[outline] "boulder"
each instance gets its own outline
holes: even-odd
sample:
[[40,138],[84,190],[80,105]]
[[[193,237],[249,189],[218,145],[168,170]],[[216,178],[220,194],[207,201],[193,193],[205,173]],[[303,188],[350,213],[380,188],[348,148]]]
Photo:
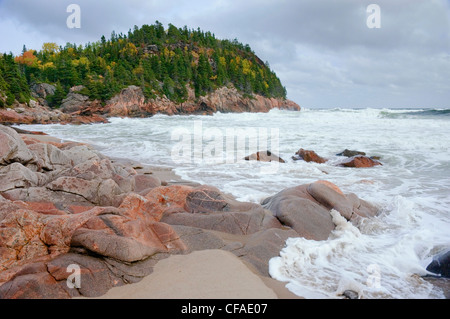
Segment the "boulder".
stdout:
[[4,192],[19,188],[27,188],[39,185],[39,179],[37,174],[26,167],[19,163],[14,163],[7,166],[0,166],[0,192]]
[[303,160],[307,162],[324,163],[328,160],[326,159],[321,157],[315,152],[311,150],[305,150],[301,148],[300,150],[296,152],[296,156],[293,157],[294,160]]
[[152,189],[161,186],[161,180],[158,178],[153,176],[145,175],[135,175],[133,176],[134,184],[134,192],[146,194],[147,193]]
[[335,226],[330,215],[329,210],[314,201],[301,194],[306,192],[305,186],[300,186],[295,188],[285,190],[263,202],[263,206],[272,212],[275,217],[284,225],[291,227],[301,237],[313,240],[326,240],[334,229]]
[[68,156],[62,151],[56,147],[50,144],[37,143],[37,144],[28,145],[28,149],[37,157],[39,167],[47,171],[60,170],[58,169],[68,168],[72,166],[72,162]]
[[58,178],[50,183],[46,185],[46,188],[54,192],[61,192],[70,194],[74,194],[80,196],[89,202],[94,204],[98,204],[98,190],[102,180],[97,179],[89,180],[68,176],[63,176]]
[[148,112],[148,107],[145,101],[145,97],[143,93],[141,88],[137,86],[129,86],[121,91],[118,95],[114,96],[111,100],[107,101],[106,106],[107,111],[110,116],[120,116],[139,117]]
[[339,211],[342,216],[348,220],[350,220],[352,216],[353,212],[353,206],[352,202],[348,201],[346,197],[341,190],[336,187],[332,184],[328,182],[322,181],[324,182],[316,182],[309,185],[307,189],[308,193],[320,204],[326,208],[329,212],[332,209]]
[[63,150],[68,158],[69,158],[73,161],[73,165],[77,165],[85,162],[91,160],[95,160],[99,161],[102,156],[102,155],[88,146],[86,145],[77,145],[67,149],[63,149]]
[[7,165],[16,162],[20,163],[25,165],[29,163],[36,162],[36,159],[33,153],[29,150],[27,146],[16,131],[6,126],[0,125],[0,165]]
[[335,155],[338,156],[352,157],[357,155],[361,155],[365,156],[367,154],[364,152],[353,150],[346,149],[342,152]]
[[262,152],[258,152],[245,157],[244,159],[248,161],[253,160],[255,161],[270,162],[274,161],[275,162],[285,163],[285,161],[281,158],[277,156],[270,151],[264,151]]
[[330,212],[333,209],[337,210],[340,214],[348,220],[355,220],[359,218],[370,217],[375,216],[379,210],[376,207],[352,194],[344,195],[340,189],[335,185],[326,181],[317,181],[317,182],[286,189],[262,201],[263,207],[271,211],[273,215],[277,217],[282,224],[293,228],[301,236],[308,239],[319,240],[326,240],[335,227]]
[[180,241],[178,236],[169,225],[160,222],[160,216],[151,213],[152,203],[143,197],[136,194],[130,194],[123,201],[119,208],[119,212],[112,214],[103,214],[92,218],[81,227],[75,231],[71,242],[71,246],[76,247],[81,247],[91,252],[125,262],[134,262],[145,259],[157,253],[173,251],[182,251],[185,249],[184,244]]
[[282,227],[279,223],[273,220],[272,216],[263,209],[246,212],[232,212],[196,214],[186,213],[174,213],[163,217],[162,221],[171,225],[182,225],[217,231],[230,234],[245,235],[252,234],[266,228],[271,228],[275,223],[278,227]]
[[89,159],[81,163],[74,166],[68,174],[70,176],[87,180],[102,179],[112,179],[115,173],[113,166],[109,159],[104,159],[100,160],[100,159],[95,158],[93,159]]
[[173,225],[182,225],[217,231],[232,234],[246,235],[254,233],[264,229],[275,227],[281,228],[281,224],[267,211],[263,209],[260,205],[251,203],[240,203],[222,194],[216,189],[212,187],[201,186],[193,189],[186,196],[184,207],[180,207],[176,212],[172,210],[164,212],[161,221]]
[[5,124],[31,124],[35,122],[34,118],[28,115],[19,113],[14,110],[5,109],[0,109],[0,123]]
[[236,256],[253,266],[261,275],[269,277],[269,269],[268,265],[271,258],[278,257],[280,252],[285,246],[287,238],[298,237],[298,234],[292,229],[270,228],[269,229],[265,229],[250,235],[247,238],[244,242],[241,248],[231,250]]
[[366,156],[361,155],[357,155],[352,157],[351,157],[339,163],[339,165],[344,167],[363,168],[367,168],[382,165],[382,163],[377,160],[371,158]]
[[436,256],[434,256],[432,262],[427,266],[426,270],[432,273],[440,276],[444,278],[450,278],[450,250],[445,252],[444,252]]
[[45,264],[41,264],[42,272],[26,274],[15,277],[10,281],[0,286],[0,298],[3,299],[68,299],[70,297],[63,285],[58,285],[58,283],[49,273],[44,270]]
[[47,97],[55,94],[56,88],[55,86],[47,83],[39,83],[31,85],[30,90],[31,88],[31,95],[36,98],[45,100]]
[[[87,207],[87,206],[91,207],[95,205],[80,195],[64,192],[58,191],[54,191],[44,186],[41,187],[17,188],[9,191],[3,192],[3,195],[10,200],[15,201],[38,202],[43,202],[52,203],[60,210],[68,212],[72,212],[71,207],[75,206],[76,207],[80,206]],[[79,211],[78,207],[75,211]]]
[[60,110],[65,113],[73,113],[79,111],[86,106],[87,103],[89,103],[89,97],[75,92],[70,92],[64,100],[62,100],[62,103],[60,107]]

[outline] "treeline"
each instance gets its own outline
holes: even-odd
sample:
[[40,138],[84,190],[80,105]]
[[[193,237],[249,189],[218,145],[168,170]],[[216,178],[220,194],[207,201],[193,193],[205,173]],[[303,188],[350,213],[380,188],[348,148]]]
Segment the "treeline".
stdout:
[[56,86],[56,93],[48,99],[49,104],[55,107],[59,106],[71,87],[81,85],[85,86],[81,93],[98,100],[106,101],[126,87],[132,85],[140,86],[148,99],[165,95],[171,100],[178,103],[184,102],[188,98],[187,86],[194,88],[197,96],[202,96],[220,87],[231,84],[244,93],[250,95],[254,93],[269,97],[286,98],[286,91],[279,79],[269,66],[258,58],[248,45],[244,45],[235,40],[218,40],[213,33],[185,28],[178,28],[170,23],[167,30],[158,21],[152,25],[145,25],[140,28],[136,26],[125,35],[113,32],[109,39],[102,37],[100,41],[83,46],[69,43],[62,48],[53,43],[45,43],[40,51],[23,49],[22,55],[15,57],[11,54],[3,54],[0,58],[0,89],[6,97],[5,104],[10,105],[16,100],[23,103],[31,98],[30,85],[34,83],[50,83]]

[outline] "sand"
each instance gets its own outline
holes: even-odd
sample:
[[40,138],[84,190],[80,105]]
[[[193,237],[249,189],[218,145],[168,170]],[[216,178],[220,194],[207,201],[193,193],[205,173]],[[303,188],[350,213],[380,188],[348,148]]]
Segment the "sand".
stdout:
[[113,288],[98,299],[275,299],[280,298],[273,289],[266,285],[264,281],[252,271],[232,253],[222,250],[203,250],[184,255],[173,255],[158,262],[154,269],[154,272],[138,283]]

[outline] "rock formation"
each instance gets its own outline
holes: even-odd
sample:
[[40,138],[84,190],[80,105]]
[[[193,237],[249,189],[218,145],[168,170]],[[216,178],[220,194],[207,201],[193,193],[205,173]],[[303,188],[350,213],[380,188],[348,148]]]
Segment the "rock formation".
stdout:
[[82,87],[73,87],[62,103],[60,108],[55,110],[48,107],[45,101],[45,97],[52,92],[54,87],[44,83],[34,87],[33,94],[37,101],[31,100],[29,105],[17,104],[13,109],[5,110],[0,109],[0,124],[31,124],[70,123],[80,124],[101,123],[107,122],[108,117],[149,117],[158,113],[170,115],[181,114],[212,114],[216,112],[267,112],[274,108],[300,111],[300,106],[289,100],[263,97],[259,95],[245,96],[233,87],[222,87],[205,96],[196,97],[193,89],[188,87],[188,98],[186,102],[178,104],[170,100],[164,96],[146,100],[141,88],[136,86],[130,86],[124,89],[118,94],[103,104],[96,100],[92,101],[86,96],[81,93]]
[[[229,251],[250,264],[263,276],[268,276],[268,261],[280,253],[287,238],[300,236],[317,240],[325,240],[334,228],[330,212],[334,208],[350,221],[375,215],[378,209],[353,194],[344,195],[336,185],[323,181],[287,189],[265,200],[261,204],[240,202],[214,187],[205,185],[171,184],[147,174],[140,174],[132,167],[104,156],[87,145],[69,142],[61,143],[40,139],[33,135],[20,134],[10,128],[0,125],[0,298],[70,298],[80,296],[90,297],[104,295],[110,288],[137,282],[151,273],[157,261],[172,254],[183,254],[204,249],[221,249]],[[81,283],[80,287],[69,284],[74,269],[78,269]]]

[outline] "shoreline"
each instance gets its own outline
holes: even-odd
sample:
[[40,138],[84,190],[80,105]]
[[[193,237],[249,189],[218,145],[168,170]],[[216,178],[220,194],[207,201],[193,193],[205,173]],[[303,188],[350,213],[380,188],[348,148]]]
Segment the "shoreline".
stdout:
[[[285,288],[286,283],[280,282],[268,276],[263,275],[250,263],[241,259],[227,250],[213,249],[204,249],[190,252],[186,254],[171,254],[164,256],[156,262],[151,273],[139,282],[112,288],[103,295],[98,297],[74,297],[82,299],[88,298],[103,299],[176,299],[182,298],[193,299],[304,299]],[[162,186],[180,185],[194,187],[199,187],[199,183],[184,180],[174,172],[173,168],[147,165],[131,159],[115,157],[107,157],[114,163],[130,167],[140,174],[149,175],[160,180]],[[22,130],[19,134],[23,139],[31,138],[40,142],[56,145],[66,143],[80,143],[63,140],[52,136]],[[239,242],[244,245],[248,240],[246,235],[239,236],[216,231],[210,231],[223,240],[231,244]],[[172,277],[182,271],[184,277]],[[173,282],[174,278],[178,278],[179,282]],[[166,280],[172,280],[168,286]],[[229,268],[222,268],[225,264]],[[220,272],[216,269],[220,267]]]
[[[86,298],[117,299],[123,296],[131,297],[130,291],[136,290],[136,298],[167,298],[163,294],[167,284],[161,283],[161,278],[173,279],[171,273],[185,272],[186,278],[198,278],[193,282],[179,280],[178,293],[192,292],[192,285],[198,285],[197,291],[212,289],[209,285],[213,282],[222,282],[230,286],[233,293],[226,295],[224,291],[215,289],[216,297],[211,297],[212,291],[208,294],[207,298],[218,299],[227,298],[236,299],[236,291],[243,294],[248,298],[247,281],[233,273],[221,272],[209,267],[209,261],[222,260],[224,264],[228,263],[240,265],[241,273],[246,274],[249,282],[267,293],[266,298],[293,299],[305,299],[294,294],[286,288],[286,283],[275,280],[268,275],[268,260],[278,255],[285,243],[286,237],[303,237],[297,233],[289,233],[286,228],[263,228],[260,232],[245,234],[237,234],[215,229],[209,229],[191,222],[185,223],[186,219],[180,223],[177,218],[184,214],[170,214],[167,220],[163,218],[162,222],[172,229],[178,240],[186,244],[187,249],[183,251],[165,252],[152,255],[142,263],[148,265],[145,276],[138,276],[124,285],[114,286],[100,296],[94,295],[90,296],[84,292],[79,296],[71,296],[75,298]],[[208,195],[215,195],[216,190],[208,189],[208,186],[184,180],[174,172],[174,168],[149,165],[131,159],[100,156],[101,161],[106,160],[135,172],[140,176],[149,176],[158,181],[157,185],[170,188],[174,186],[179,187],[180,193],[176,190],[172,195],[161,195],[164,202],[168,198],[168,206],[172,205],[171,199],[176,201],[186,195],[186,190],[197,194],[201,191]],[[93,145],[68,141],[35,132],[22,132],[18,134],[24,141],[44,143],[70,149],[74,144],[88,146],[100,153]],[[261,255],[251,256],[248,252],[263,245],[271,244],[277,235],[281,241],[275,241],[276,248]],[[246,203],[239,203],[232,211],[250,211],[254,209]],[[186,267],[178,268],[172,268],[168,267],[174,259]],[[174,298],[201,298],[201,295],[186,296],[173,294]],[[174,207],[176,213],[178,209],[189,212],[189,206]],[[321,185],[330,186],[340,193],[338,187],[322,183]],[[3,282],[0,277],[0,298],[2,297],[1,286]],[[218,256],[217,251],[230,253]],[[200,273],[195,272],[200,266],[204,268]],[[275,230],[286,233],[280,237]],[[448,285],[447,281],[442,288],[446,291]],[[290,225],[289,229],[293,231],[295,225]],[[193,272],[186,272],[191,266]],[[273,216],[279,218],[272,209]],[[4,201],[0,195],[0,204]],[[199,215],[208,215],[201,211]],[[187,214],[184,218],[196,214]],[[432,285],[439,286],[440,281]],[[172,282],[169,286],[178,286]],[[238,202],[230,202],[232,206]],[[150,194],[147,189],[145,194]],[[209,209],[208,205],[203,209]],[[275,198],[280,195],[276,193]],[[198,264],[201,259],[203,263]],[[189,285],[189,289],[184,286]]]

